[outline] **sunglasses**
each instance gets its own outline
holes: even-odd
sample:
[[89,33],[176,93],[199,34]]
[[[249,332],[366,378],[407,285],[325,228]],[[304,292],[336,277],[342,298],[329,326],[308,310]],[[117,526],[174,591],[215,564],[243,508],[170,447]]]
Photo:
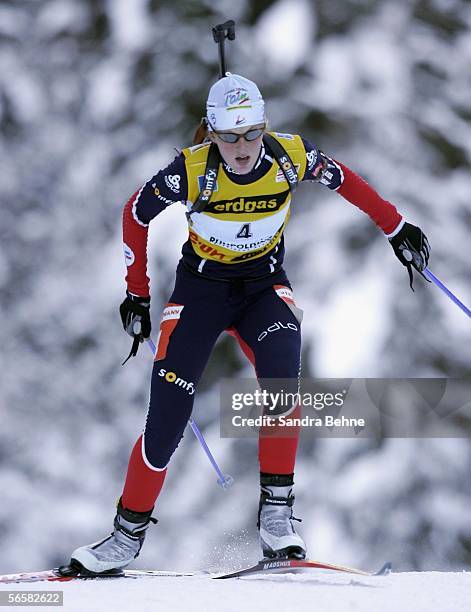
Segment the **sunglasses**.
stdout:
[[262,126],[264,127],[251,129],[246,132],[242,134],[238,134],[231,132],[223,132],[213,131],[223,142],[233,144],[238,142],[242,138],[249,142],[254,141],[264,133],[266,125]]

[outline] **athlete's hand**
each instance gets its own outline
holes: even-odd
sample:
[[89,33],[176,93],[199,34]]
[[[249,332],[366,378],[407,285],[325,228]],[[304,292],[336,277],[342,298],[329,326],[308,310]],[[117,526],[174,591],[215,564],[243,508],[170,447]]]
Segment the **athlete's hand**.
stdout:
[[151,331],[150,308],[150,297],[143,297],[137,296],[127,291],[127,296],[120,306],[120,314],[124,330],[134,339],[132,348],[130,354],[123,364],[132,356],[137,354],[139,343],[150,337]]
[[409,275],[411,289],[413,289],[412,284],[413,279],[412,274],[412,267],[416,270],[425,278],[422,272],[427,266],[431,249],[427,238],[420,228],[406,222],[399,232],[389,240],[396,255],[403,265],[407,268]]

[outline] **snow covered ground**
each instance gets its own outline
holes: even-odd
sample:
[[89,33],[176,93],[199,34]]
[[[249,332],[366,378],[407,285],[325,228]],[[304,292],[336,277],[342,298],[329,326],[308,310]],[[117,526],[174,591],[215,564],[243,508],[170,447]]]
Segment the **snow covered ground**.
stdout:
[[226,612],[261,609],[282,610],[286,609],[326,611],[333,612],[339,611],[424,612],[466,612],[470,609],[471,595],[471,573],[419,572],[394,573],[386,577],[355,577],[344,575],[320,574],[311,572],[303,574],[285,574],[218,581],[205,577],[163,577],[132,580],[78,581],[63,583],[41,583],[25,585],[2,585],[1,590],[41,590],[48,591],[61,589],[64,593],[64,610],[73,612],[96,611],[129,612],[134,609],[143,612],[155,612],[160,610],[200,612],[217,611]]

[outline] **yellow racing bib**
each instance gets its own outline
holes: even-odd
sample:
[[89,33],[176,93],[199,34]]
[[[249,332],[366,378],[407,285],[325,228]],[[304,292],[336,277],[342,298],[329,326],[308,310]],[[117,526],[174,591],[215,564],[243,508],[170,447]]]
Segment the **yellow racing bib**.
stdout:
[[[269,172],[248,185],[241,185],[232,181],[220,164],[214,191],[211,198],[203,212],[193,214],[189,223],[189,237],[194,250],[200,258],[230,264],[240,263],[263,256],[276,246],[281,237],[290,215],[291,194],[285,175],[274,158]],[[203,182],[210,144],[203,144],[183,150],[188,180],[188,212],[197,199]],[[297,135],[269,133],[279,141],[290,157],[301,181],[306,169],[306,153],[301,137]]]

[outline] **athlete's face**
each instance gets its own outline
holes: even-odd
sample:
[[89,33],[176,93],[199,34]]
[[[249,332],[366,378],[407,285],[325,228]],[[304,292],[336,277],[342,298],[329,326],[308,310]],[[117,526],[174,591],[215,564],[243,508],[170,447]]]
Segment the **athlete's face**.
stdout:
[[[252,170],[259,156],[262,144],[263,130],[266,124],[258,124],[256,125],[219,132],[209,132],[209,138],[216,143],[225,162],[239,174],[247,174]],[[236,143],[225,142],[224,138],[226,134],[244,135],[248,133],[249,138],[255,135],[254,139],[249,141],[242,137],[238,139]]]

